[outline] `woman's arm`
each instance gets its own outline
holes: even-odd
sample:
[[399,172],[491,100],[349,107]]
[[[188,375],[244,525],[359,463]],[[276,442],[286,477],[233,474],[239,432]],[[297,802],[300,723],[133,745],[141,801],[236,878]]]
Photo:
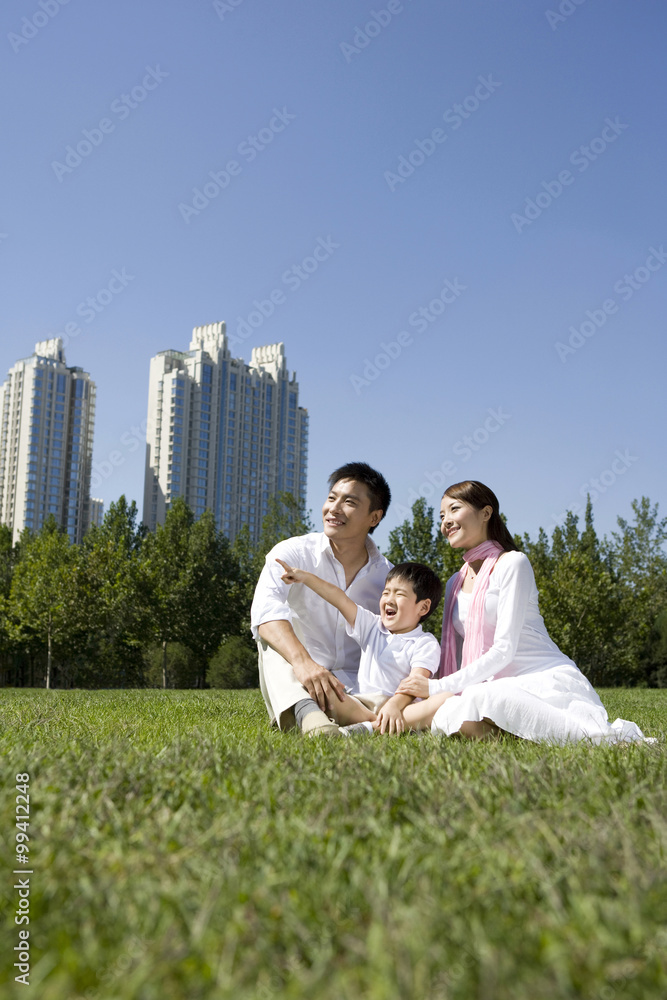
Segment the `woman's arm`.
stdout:
[[350,626],[354,628],[357,612],[357,605],[339,587],[324,580],[314,574],[289,565],[280,559],[275,559],[285,570],[281,578],[287,584],[302,583],[336,608],[343,616]]

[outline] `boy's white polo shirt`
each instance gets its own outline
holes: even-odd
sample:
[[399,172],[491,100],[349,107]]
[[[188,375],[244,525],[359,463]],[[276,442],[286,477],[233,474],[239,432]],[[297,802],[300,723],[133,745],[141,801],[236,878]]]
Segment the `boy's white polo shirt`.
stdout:
[[440,661],[440,647],[434,635],[423,631],[421,624],[409,632],[395,634],[388,631],[382,623],[380,616],[358,606],[354,626],[346,625],[347,632],[361,646],[357,693],[380,692],[390,696],[394,694],[401,681],[407,677],[414,668],[424,668],[432,674],[436,674]]

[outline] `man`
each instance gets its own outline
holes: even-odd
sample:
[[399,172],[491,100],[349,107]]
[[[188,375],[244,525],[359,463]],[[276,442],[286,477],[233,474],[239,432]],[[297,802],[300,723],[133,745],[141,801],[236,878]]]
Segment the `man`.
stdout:
[[279,542],[268,554],[256,588],[251,611],[252,632],[258,642],[260,685],[271,720],[285,730],[296,724],[305,734],[329,736],[339,735],[339,727],[328,718],[327,707],[334,699],[345,700],[345,687],[355,687],[360,655],[359,645],[347,634],[345,621],[337,610],[300,583],[289,587],[281,578],[283,571],[276,558],[305,569],[342,588],[356,604],[378,614],[379,601],[391,563],[380,553],[369,536],[385,515],[392,496],[385,478],[365,463],[353,462],[336,469],[329,478],[330,490],[323,507],[323,530]]

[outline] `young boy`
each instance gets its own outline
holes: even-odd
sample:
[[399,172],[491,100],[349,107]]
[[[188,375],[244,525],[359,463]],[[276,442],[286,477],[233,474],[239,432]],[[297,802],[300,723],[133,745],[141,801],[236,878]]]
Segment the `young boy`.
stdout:
[[353,730],[375,729],[381,732],[398,733],[406,730],[402,710],[413,700],[410,696],[394,694],[399,683],[411,673],[428,678],[437,671],[440,660],[440,647],[434,636],[422,630],[421,623],[439,604],[442,594],[442,583],[431,569],[419,563],[401,563],[389,571],[380,600],[380,616],[355,604],[341,589],[313,574],[291,566],[277,559],[285,571],[281,579],[286,583],[305,585],[337,609],[347,622],[347,631],[361,646],[357,695],[381,704],[377,715],[349,693],[345,700],[328,704],[328,710],[340,726],[355,724]]

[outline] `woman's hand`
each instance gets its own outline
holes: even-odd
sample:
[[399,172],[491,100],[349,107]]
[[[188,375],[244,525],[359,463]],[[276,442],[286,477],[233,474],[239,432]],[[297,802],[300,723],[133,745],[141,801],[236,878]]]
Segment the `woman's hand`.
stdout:
[[281,560],[279,558],[275,560],[282,566],[285,571],[281,577],[282,581],[288,584],[303,582],[304,577],[307,575],[306,571],[290,566]]
[[396,693],[399,694],[409,695],[413,697],[424,698],[429,698],[429,680],[425,677],[411,674],[401,682],[397,689]]

